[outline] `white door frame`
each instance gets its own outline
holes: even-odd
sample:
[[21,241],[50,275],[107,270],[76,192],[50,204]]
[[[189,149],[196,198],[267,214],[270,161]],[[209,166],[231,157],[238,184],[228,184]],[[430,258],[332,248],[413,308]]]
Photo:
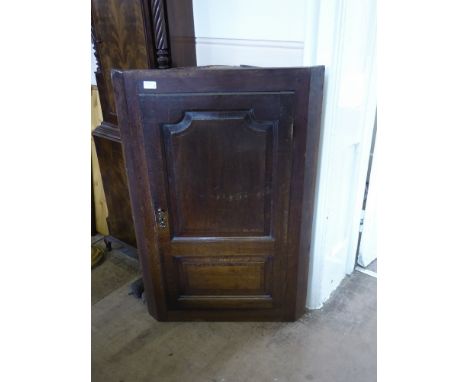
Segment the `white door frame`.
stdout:
[[[307,307],[313,309],[320,308],[343,278],[354,270],[361,212],[376,106],[376,72],[375,68],[376,46],[376,7],[375,0],[352,2],[344,0],[313,0],[308,3],[306,15],[306,35],[304,43],[304,65],[326,65],[325,78],[324,105],[322,120],[322,134],[321,138],[312,239]],[[346,139],[350,147],[355,145],[353,173],[348,205],[349,211],[343,212],[342,224],[348,227],[348,240],[341,243],[333,243],[333,234],[336,224],[328,222],[328,214],[334,203],[332,190],[337,187],[335,168],[340,142]],[[353,130],[345,137],[347,119],[351,115]],[[357,26],[356,20],[362,20],[368,23],[360,29],[350,30],[350,26]],[[356,66],[355,54],[366,58],[363,64]],[[333,256],[337,257],[331,260],[339,265],[332,270],[327,266]],[[356,49],[350,54],[350,46]]]
[[379,134],[376,131],[375,141],[373,151],[371,169],[368,188],[366,198],[366,203],[365,212],[361,229],[361,238],[359,243],[357,263],[362,267],[366,267],[377,258],[377,212],[378,186],[379,166],[380,164],[378,158],[378,145],[377,143]]

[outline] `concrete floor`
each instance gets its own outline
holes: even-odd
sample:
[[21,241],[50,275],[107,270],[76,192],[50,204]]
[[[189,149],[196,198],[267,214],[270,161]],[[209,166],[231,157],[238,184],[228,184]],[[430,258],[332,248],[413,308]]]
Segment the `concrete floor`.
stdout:
[[207,323],[203,322],[183,323],[159,323],[147,313],[146,307],[140,300],[128,295],[128,284],[138,277],[137,263],[116,251],[112,251],[105,262],[92,271],[92,382],[218,382],[297,382],[301,381],[328,382],[376,382],[376,278],[357,272],[346,278],[322,309],[309,312],[300,320],[294,323]]

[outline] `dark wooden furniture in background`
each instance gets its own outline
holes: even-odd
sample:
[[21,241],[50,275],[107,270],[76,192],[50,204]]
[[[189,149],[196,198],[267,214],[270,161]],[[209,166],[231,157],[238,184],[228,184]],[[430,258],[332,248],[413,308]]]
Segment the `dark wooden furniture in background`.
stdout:
[[95,205],[94,196],[93,178],[93,174],[92,169],[91,167],[91,235],[93,236],[97,234],[96,225]]
[[136,242],[121,144],[119,128],[116,113],[111,78],[111,69],[163,69],[180,66],[196,66],[192,0],[97,0],[92,0],[92,34],[97,64],[96,78],[103,115],[103,122],[93,133],[100,167],[109,215],[107,221],[110,235],[132,246],[136,246]]
[[140,257],[149,312],[160,321],[201,320],[245,320],[288,321],[297,319],[304,313],[306,293],[323,90],[324,67],[307,68],[197,68],[114,72],[113,80]]

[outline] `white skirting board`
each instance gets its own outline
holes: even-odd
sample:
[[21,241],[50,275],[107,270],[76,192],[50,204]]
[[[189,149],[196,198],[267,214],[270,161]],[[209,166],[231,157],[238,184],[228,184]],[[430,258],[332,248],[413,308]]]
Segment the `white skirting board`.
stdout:
[[247,65],[267,67],[302,66],[303,62],[303,42],[291,41],[255,40],[248,39],[217,38],[197,37],[196,42],[197,66],[212,65]]
[[360,272],[375,278],[377,278],[377,273],[373,271],[363,268],[359,266],[358,265],[355,269]]

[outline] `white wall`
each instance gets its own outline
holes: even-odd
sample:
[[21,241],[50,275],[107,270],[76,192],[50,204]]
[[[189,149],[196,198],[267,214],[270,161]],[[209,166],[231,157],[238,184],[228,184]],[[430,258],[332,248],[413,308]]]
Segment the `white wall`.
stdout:
[[197,62],[198,66],[209,65],[248,65],[268,67],[291,66],[299,66],[303,65],[304,42],[306,29],[305,12],[307,5],[307,0],[290,0],[286,2],[278,0],[194,0],[193,5],[196,42]]
[[91,43],[91,83],[92,85],[96,85],[96,83],[95,72],[97,67],[96,60],[94,53],[94,50],[93,43]]

